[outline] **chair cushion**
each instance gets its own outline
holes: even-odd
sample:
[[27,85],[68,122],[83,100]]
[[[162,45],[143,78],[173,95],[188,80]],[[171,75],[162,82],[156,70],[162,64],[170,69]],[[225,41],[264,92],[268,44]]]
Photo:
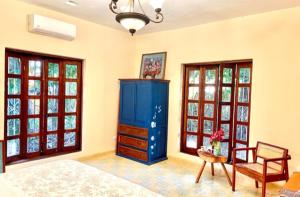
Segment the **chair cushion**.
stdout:
[[[236,164],[237,169],[238,168],[241,168],[246,169],[254,173],[261,175],[263,174],[263,165],[259,163],[240,163]],[[275,169],[270,167],[267,167],[267,173],[268,175],[272,175],[281,174],[281,171]]]

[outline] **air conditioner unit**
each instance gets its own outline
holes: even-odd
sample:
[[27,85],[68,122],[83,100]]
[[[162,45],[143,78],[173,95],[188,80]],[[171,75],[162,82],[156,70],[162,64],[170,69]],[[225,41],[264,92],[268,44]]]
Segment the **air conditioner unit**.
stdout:
[[29,21],[28,26],[29,24],[29,32],[36,33],[49,36],[53,36],[59,38],[69,40],[74,40],[76,36],[76,32],[77,30],[75,25],[61,21],[51,18],[35,14],[33,14],[28,16]]

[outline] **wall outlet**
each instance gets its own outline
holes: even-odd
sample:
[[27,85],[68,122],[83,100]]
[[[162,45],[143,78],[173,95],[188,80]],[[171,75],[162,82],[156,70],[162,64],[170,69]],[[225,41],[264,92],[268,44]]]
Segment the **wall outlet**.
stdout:
[[115,140],[116,140],[116,136],[113,136],[112,139]]

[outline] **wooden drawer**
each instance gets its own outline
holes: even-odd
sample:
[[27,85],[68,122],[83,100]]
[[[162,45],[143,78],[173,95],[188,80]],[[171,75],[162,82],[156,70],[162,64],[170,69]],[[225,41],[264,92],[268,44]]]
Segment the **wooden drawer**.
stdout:
[[139,139],[131,137],[123,136],[124,135],[119,135],[119,143],[135,147],[140,149],[147,150],[148,146],[148,141],[146,140]]
[[139,159],[137,160],[148,161],[148,159],[147,152],[140,151],[132,148],[130,148],[123,146],[119,145],[118,148],[118,153],[134,158]]
[[118,128],[118,132],[122,134],[125,134],[134,136],[139,137],[148,138],[148,129],[144,128],[137,127],[121,124],[120,124]]

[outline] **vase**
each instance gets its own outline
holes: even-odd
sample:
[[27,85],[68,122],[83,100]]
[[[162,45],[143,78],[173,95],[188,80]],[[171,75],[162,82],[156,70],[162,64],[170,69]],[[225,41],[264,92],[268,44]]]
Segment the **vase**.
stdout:
[[214,142],[213,153],[215,156],[220,156],[221,154],[221,143],[219,142]]

